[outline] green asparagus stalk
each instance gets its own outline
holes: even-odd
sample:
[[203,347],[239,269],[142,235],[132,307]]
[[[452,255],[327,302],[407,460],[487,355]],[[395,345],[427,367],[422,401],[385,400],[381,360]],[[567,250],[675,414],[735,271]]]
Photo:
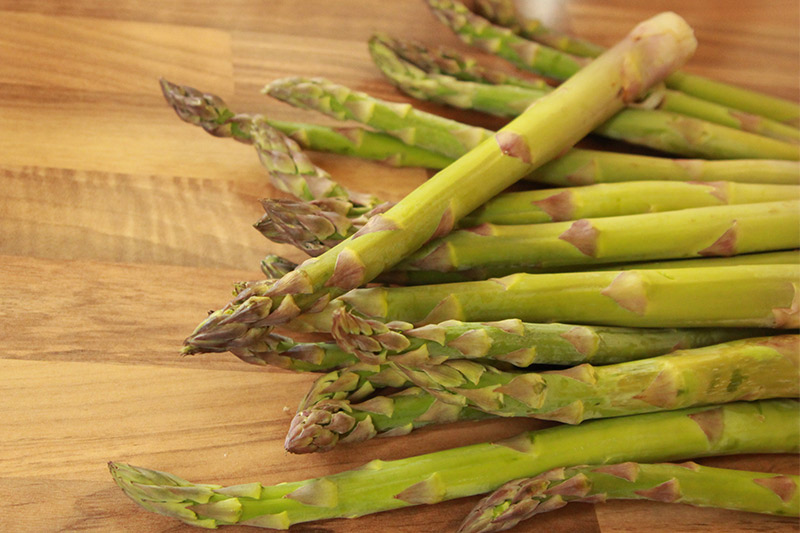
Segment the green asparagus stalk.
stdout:
[[[537,21],[514,23],[514,15],[506,8],[501,17],[489,17],[507,28],[495,26],[485,19],[469,11],[461,2],[449,0],[429,0],[429,4],[437,16],[466,42],[515,62],[523,61],[536,72],[551,77],[556,77],[563,71],[552,67],[565,63],[571,66],[578,61],[576,57],[596,57],[604,51],[602,47],[556,32]],[[796,126],[800,123],[800,107],[797,103],[677,70],[665,79],[666,86],[693,96],[752,114],[761,116]],[[537,55],[546,55],[550,61],[540,61]],[[515,33],[526,37],[534,42],[518,37]],[[564,52],[561,56],[554,54],[557,50]],[[545,48],[535,43],[544,43]]]
[[[255,342],[275,325],[287,322],[304,311],[319,310],[331,299],[370,281],[431,239],[448,233],[461,218],[526,174],[574,144],[596,125],[615,113],[685,61],[697,44],[684,20],[673,14],[663,14],[641,24],[625,39],[493,136],[424,183],[387,212],[373,217],[357,234],[275,282],[252,286],[238,295],[228,306],[209,315],[186,340],[183,352],[189,354],[201,351],[225,351],[232,345],[240,347]],[[548,127],[555,119],[562,125],[556,131]]]
[[516,34],[533,41],[541,43],[558,50],[579,57],[597,57],[605,48],[588,41],[555,30],[547,26],[541,21],[537,19],[523,18],[519,17],[512,0],[477,0],[475,4],[477,13],[497,25],[508,28]]
[[602,366],[583,364],[563,370],[540,372],[503,371],[479,361],[446,360],[438,364],[411,355],[391,358],[392,364],[406,375],[410,381],[447,403],[473,407],[498,416],[537,418],[577,425],[587,419],[625,416],[660,410],[670,410],[702,405],[722,404],[742,400],[800,397],[800,374],[798,367],[800,352],[800,335],[752,338],[704,347],[677,351],[662,356]]
[[421,113],[409,104],[394,103],[374,98],[363,92],[355,91],[320,78],[305,78],[294,77],[274,80],[263,89],[264,93],[300,108],[317,110],[340,120],[354,120],[394,136],[406,143],[429,149],[435,146],[438,152],[448,157],[457,158],[490,137],[493,133],[488,130],[463,125],[459,122],[427,113]]
[[789,201],[741,205],[704,207],[664,212],[527,225],[498,225],[486,223],[476,227],[458,230],[428,244],[394,267],[395,270],[419,270],[448,272],[478,268],[513,268],[528,269],[593,264],[634,262],[697,257],[729,256],[746,253],[792,249],[800,247],[800,201]]
[[702,466],[692,461],[683,463],[644,464],[631,462],[609,465],[579,466],[555,469],[530,478],[511,481],[480,501],[461,524],[458,533],[490,533],[504,531],[535,515],[560,508],[571,502],[602,503],[611,499],[640,500],[693,505],[784,516],[800,516],[800,475],[744,471]]
[[296,372],[329,372],[355,364],[359,360],[352,354],[343,350],[334,342],[297,342],[288,337],[274,333],[261,337],[257,342],[241,347],[232,346],[230,350],[233,354],[246,363],[264,366],[266,365]]
[[374,287],[352,290],[314,313],[307,313],[294,319],[288,326],[297,331],[331,331],[333,311],[342,305],[367,317],[387,321],[401,320],[417,325],[436,323],[451,319],[466,321],[496,321],[513,317],[528,322],[555,322],[632,327],[746,327],[797,328],[800,324],[798,280],[800,276],[800,264],[775,264],[687,268],[675,268],[531,274],[521,273],[491,280],[406,287]]
[[181,86],[161,79],[162,91],[167,101],[182,120],[201,127],[210,134],[219,137],[228,137],[252,145],[251,127],[255,124],[265,124],[280,131],[298,143],[303,149],[327,152],[376,160],[395,166],[418,166],[432,168],[442,168],[451,162],[451,158],[404,143],[395,137],[357,127],[340,127],[334,128],[318,125],[275,120],[261,115],[251,115],[233,112],[219,96],[203,92],[188,86]]
[[[700,183],[647,181],[643,182],[626,182],[566,188],[502,193],[459,221],[458,227],[469,228],[485,223],[505,225],[536,224],[546,222],[661,212],[696,207],[741,204],[775,201],[800,196],[800,187],[785,185],[759,185],[728,182]],[[302,202],[281,199],[261,201],[267,214],[254,225],[265,237],[275,242],[292,244],[312,255],[317,255],[358,231],[372,215],[387,209],[391,204],[383,204],[370,213],[339,199],[325,199],[312,202]]]
[[679,348],[696,348],[744,338],[765,335],[769,330],[745,328],[687,328],[683,329],[606,327],[555,323],[527,323],[517,319],[508,319],[494,322],[467,322],[452,320],[415,327],[410,323],[401,321],[383,322],[361,316],[344,308],[338,308],[333,314],[331,331],[337,343],[345,351],[370,364],[383,364],[394,361],[412,361],[434,366],[448,360],[479,359],[483,361],[494,361],[523,368],[534,364],[557,365],[575,365],[585,363],[604,365],[654,357],[669,353]]
[[742,403],[648,414],[589,422],[576,426],[559,426],[523,434],[507,440],[461,447],[393,461],[374,460],[361,468],[310,480],[269,485],[254,483],[230,487],[192,483],[171,474],[112,462],[109,466],[113,479],[126,495],[147,510],[175,518],[192,525],[210,528],[228,524],[237,524],[285,529],[294,524],[332,518],[348,518],[420,504],[427,504],[489,492],[514,479],[534,476],[558,467],[631,461],[645,462],[674,461],[713,455],[752,453],[788,453],[797,451],[800,440],[800,417],[797,400],[775,400]]
[[[369,44],[371,53],[379,58],[385,54],[392,54],[396,58],[413,65],[427,74],[443,74],[460,80],[498,85],[518,86],[535,91],[548,91],[552,88],[541,79],[534,82],[528,82],[511,77],[507,82],[503,73],[482,68],[473,60],[466,58],[459,58],[457,52],[449,51],[446,57],[449,61],[441,60],[441,53],[427,48],[419,43],[407,43],[379,34],[372,37]],[[659,109],[704,120],[713,123],[784,141],[796,143],[800,140],[800,129],[772,120],[739,111],[676,91],[667,89],[652,91],[644,104],[647,109]],[[437,76],[430,76],[446,87],[447,81]],[[426,76],[419,76],[420,80]],[[392,69],[388,66],[383,68]]]
[[524,269],[517,266],[511,266],[499,268],[480,268],[449,272],[419,270],[405,271],[393,270],[382,274],[375,280],[390,285],[427,285],[486,280],[490,278],[507,276],[522,272],[532,274],[596,271],[627,270],[657,270],[662,269],[752,265],[768,265],[772,264],[793,265],[800,264],[800,257],[797,250],[785,250],[787,251],[746,254],[724,257],[707,257],[691,259],[626,263],[615,263],[603,265],[576,265],[549,268],[535,267]]
[[[723,120],[724,125],[710,122],[726,114],[718,110],[699,118],[661,109],[649,109],[628,107],[594,130],[602,136],[685,156],[718,159],[741,158],[766,158],[797,160],[800,156],[800,149],[795,142],[767,137],[743,130],[739,122]],[[370,42],[370,51],[374,62],[393,84],[411,96],[460,108],[476,110],[503,117],[515,117],[533,102],[548,94],[551,89],[535,89],[509,85],[493,85],[459,80],[450,76],[428,73],[397,56],[392,50],[373,38]],[[676,100],[663,98],[662,102]]]
[[[553,273],[585,271],[659,269],[754,265],[769,265],[774,264],[793,265],[800,264],[800,254],[798,250],[784,250],[786,251],[746,254],[724,257],[705,257],[701,258],[602,265],[594,265],[531,269],[528,273]],[[374,280],[377,282],[392,285],[427,285],[485,280],[491,277],[501,277],[519,273],[520,268],[512,267],[507,269],[476,269],[454,272],[422,271],[391,271],[383,273]],[[262,269],[268,279],[275,279],[278,273],[288,273],[298,265],[278,256],[267,256],[262,263]],[[282,263],[280,267],[273,266],[278,262]]]
[[792,161],[749,159],[719,160],[689,159],[677,159],[582,149],[572,149],[564,155],[546,164],[529,174],[526,179],[555,186],[587,185],[597,183],[649,180],[692,181],[727,181],[757,183],[796,184],[800,182],[800,163]]
[[[292,420],[285,442],[286,450],[293,453],[308,453],[329,451],[340,443],[352,443],[361,442],[378,436],[385,437],[405,435],[413,430],[427,425],[454,422],[460,420],[478,420],[491,416],[479,410],[444,403],[417,387],[412,387],[403,374],[388,365],[374,366],[355,365],[347,369],[322,376],[315,381]],[[384,388],[373,394],[375,387],[402,387],[395,393],[383,393]]]
[[212,135],[231,138],[254,145],[263,166],[267,169],[272,184],[278,189],[303,200],[313,200],[331,197],[348,199],[354,203],[370,208],[377,205],[377,199],[373,196],[351,191],[336,183],[326,171],[313,164],[295,141],[260,118],[233,114],[219,97],[202,93],[192,88],[179,86],[162,79],[161,86],[164,96],[182,120],[201,126]]

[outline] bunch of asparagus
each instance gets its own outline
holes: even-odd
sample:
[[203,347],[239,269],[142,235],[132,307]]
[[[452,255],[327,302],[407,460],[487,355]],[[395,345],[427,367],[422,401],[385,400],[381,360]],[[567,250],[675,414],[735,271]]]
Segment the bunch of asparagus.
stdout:
[[[272,487],[256,483],[231,487],[194,484],[173,475],[118,463],[108,465],[117,484],[142,507],[204,528],[236,523],[281,529],[306,521],[359,515],[494,491],[464,521],[462,532],[502,531],[533,515],[577,501],[598,503],[610,498],[646,499],[796,516],[800,513],[797,476],[715,469],[691,463],[650,464],[732,453],[791,453],[800,448],[800,347],[798,302],[800,225],[798,142],[797,110],[778,100],[676,72],[697,46],[690,28],[677,15],[666,13],[644,22],[608,51],[560,36],[536,23],[523,24],[503,1],[478,2],[482,13],[508,28],[499,27],[455,2],[428,0],[436,15],[466,40],[549,78],[532,81],[490,70],[465,55],[377,35],[369,44],[376,65],[400,88],[413,96],[516,118],[496,133],[388,102],[316,78],[275,80],[264,92],[295,105],[365,125],[335,129],[232,112],[219,97],[161,80],[164,96],[180,117],[212,134],[253,145],[274,186],[295,199],[263,200],[265,214],[255,228],[275,242],[292,243],[312,257],[298,265],[271,255],[261,264],[267,279],[236,284],[236,296],[225,308],[211,313],[185,342],[184,354],[229,351],[248,363],[321,374],[303,399],[287,433],[286,449],[295,453],[318,452],[380,436],[400,436],[427,425],[495,417],[531,417],[560,422],[559,426],[509,439],[390,462],[375,460],[358,470]],[[442,170],[396,205],[345,188],[310,160],[302,149],[320,150]],[[701,160],[684,160],[572,148],[590,131]],[[327,342],[297,342],[274,328],[328,333]],[[501,191],[522,178],[556,188],[510,193]],[[725,101],[710,101],[709,94],[725,94]]]

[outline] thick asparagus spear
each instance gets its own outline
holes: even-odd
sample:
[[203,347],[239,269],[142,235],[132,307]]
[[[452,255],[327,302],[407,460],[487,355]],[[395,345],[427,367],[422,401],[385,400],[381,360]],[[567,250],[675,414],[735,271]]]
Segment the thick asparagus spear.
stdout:
[[678,348],[695,348],[764,334],[769,330],[744,328],[689,328],[685,329],[604,327],[555,323],[527,323],[517,319],[508,319],[495,322],[467,322],[452,320],[415,327],[408,322],[396,321],[387,323],[364,317],[340,307],[333,313],[332,332],[337,343],[347,352],[368,363],[379,364],[394,361],[416,361],[430,366],[448,360],[477,359],[497,361],[519,367],[526,367],[533,364],[558,365],[574,365],[591,362],[597,366],[653,357],[669,353]]
[[[491,17],[498,23],[511,29],[497,27],[484,18],[470,12],[461,2],[449,0],[428,0],[434,13],[464,40],[469,43],[512,60],[534,58],[526,64],[544,75],[556,78],[560,71],[555,69],[546,74],[540,70],[549,68],[551,64],[535,60],[535,55],[542,53],[535,42],[546,44],[548,51],[562,50],[570,60],[567,64],[572,65],[577,59],[572,56],[595,57],[602,53],[603,48],[544,27],[540,21],[514,23],[513,15],[507,8],[500,17]],[[667,87],[722,105],[796,126],[800,123],[800,107],[797,103],[677,70],[665,79]],[[511,32],[527,37],[534,42],[514,36]]]
[[147,510],[166,515],[196,526],[211,527],[228,524],[238,524],[285,529],[294,524],[337,517],[353,517],[420,504],[431,504],[446,500],[489,492],[514,479],[533,476],[558,467],[631,461],[645,462],[674,461],[713,455],[797,452],[800,441],[800,415],[797,402],[792,400],[772,400],[656,413],[589,422],[578,426],[560,426],[523,434],[503,441],[467,446],[394,461],[373,461],[361,468],[315,479],[271,485],[255,483],[230,487],[191,483],[172,474],[110,462],[109,468],[116,483],[130,498]]
[[796,264],[773,264],[645,270],[572,272],[541,274],[516,274],[491,280],[408,287],[374,287],[352,290],[315,313],[306,313],[289,323],[292,328],[303,331],[330,331],[333,310],[344,305],[365,316],[385,321],[402,320],[418,325],[442,322],[451,319],[466,321],[496,321],[513,317],[528,322],[557,322],[634,327],[748,327],[797,328],[800,324],[798,280],[800,276],[800,266]]
[[411,356],[391,358],[392,364],[406,374],[411,381],[445,402],[472,407],[500,416],[530,417],[575,424],[589,419],[622,416],[647,412],[726,403],[744,399],[797,398],[800,394],[800,373],[798,367],[800,352],[800,337],[795,335],[744,339],[711,346],[677,351],[667,355],[603,366],[584,364],[564,370],[541,372],[502,371],[492,366],[475,361],[449,360],[436,364]]
[[[446,53],[447,62],[441,57],[442,52],[427,49],[424,45],[417,43],[407,43],[378,34],[370,39],[370,50],[373,55],[391,54],[397,58],[412,64],[427,73],[452,76],[460,80],[494,84],[518,86],[537,91],[541,90],[548,91],[552,88],[542,80],[527,82],[512,77],[506,81],[503,73],[482,68],[473,60],[466,58],[459,58],[457,52],[450,51]],[[664,110],[764,136],[795,143],[800,141],[800,129],[772,120],[739,111],[676,91],[667,89],[653,91],[646,101],[646,108]],[[444,80],[440,82],[446,86],[448,82]],[[442,78],[433,77],[436,81]]]
[[704,207],[664,212],[527,225],[504,225],[486,224],[453,232],[428,244],[396,266],[395,270],[429,270],[447,272],[483,268],[514,268],[527,269],[592,264],[636,262],[696,257],[730,256],[745,253],[794,249],[800,247],[800,201],[788,201],[729,206]]
[[649,464],[628,462],[610,465],[579,466],[555,469],[530,478],[511,481],[480,501],[461,524],[458,533],[488,533],[504,531],[535,515],[560,508],[571,502],[602,503],[611,499],[627,499],[674,503],[785,516],[800,516],[800,475],[744,471],[702,466],[694,462]]
[[[356,443],[379,436],[386,437],[404,435],[415,429],[431,424],[439,424],[464,420],[478,420],[492,416],[471,407],[452,405],[441,401],[419,388],[410,386],[403,374],[388,365],[375,366],[355,365],[348,369],[328,374],[317,379],[300,405],[293,419],[285,441],[286,450],[295,453],[307,453],[330,451],[339,443]],[[373,395],[374,387],[402,387],[399,391],[392,393],[379,392]]]
[[[674,14],[663,14],[641,24],[625,39],[493,136],[424,183],[387,212],[375,217],[355,235],[322,255],[307,261],[296,270],[276,282],[252,286],[222,310],[212,313],[185,342],[184,353],[227,350],[230,346],[246,346],[278,324],[287,322],[305,310],[318,310],[332,298],[370,281],[431,239],[448,233],[457,221],[524,175],[574,144],[597,124],[613,114],[685,61],[697,44],[685,22]],[[560,126],[557,130],[547,127],[557,120]]]
[[[723,125],[712,122],[708,118],[718,119],[721,112],[699,118],[660,109],[633,108],[629,107],[596,128],[594,132],[603,136],[685,156],[717,159],[740,158],[771,158],[797,161],[800,150],[794,139],[789,141],[767,137],[732,127],[730,120]],[[373,61],[394,85],[415,98],[433,101],[464,109],[472,109],[503,117],[515,117],[528,106],[548,93],[550,89],[536,89],[507,85],[493,85],[459,80],[450,76],[428,73],[401,59],[390,49],[378,41],[372,40],[369,45]]]

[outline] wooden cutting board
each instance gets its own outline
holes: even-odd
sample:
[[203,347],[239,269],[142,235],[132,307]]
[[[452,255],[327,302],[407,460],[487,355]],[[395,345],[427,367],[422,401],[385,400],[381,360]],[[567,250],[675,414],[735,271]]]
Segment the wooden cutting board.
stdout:
[[[429,13],[421,0],[261,1],[252,0],[103,2],[96,0],[0,1],[4,29],[0,34],[0,314],[0,394],[4,424],[0,446],[0,531],[194,531],[189,527],[139,509],[112,484],[105,462],[117,460],[168,471],[198,482],[230,483],[291,481],[350,469],[374,458],[391,459],[510,436],[545,424],[528,420],[505,420],[427,429],[401,438],[375,440],[317,455],[292,456],[281,446],[291,415],[314,377],[247,366],[228,354],[178,357],[179,344],[208,310],[225,304],[234,280],[259,278],[258,261],[269,251],[300,259],[297,251],[269,243],[249,227],[259,216],[261,196],[280,196],[266,182],[254,152],[247,146],[213,138],[179,120],[162,101],[156,81],[160,76],[221,95],[235,109],[289,120],[331,122],[265,98],[258,91],[270,79],[291,75],[322,76],[389,100],[406,102],[371,65],[364,43],[373,30],[464,49]],[[695,28],[701,46],[687,70],[798,100],[800,13],[796,1],[663,1],[538,0],[524,6],[541,19],[603,44],[612,44],[637,22],[667,8],[682,14]],[[642,503],[615,502],[600,506],[574,505],[536,519],[542,531],[584,532],[683,531],[795,531],[796,521],[731,512]],[[476,497],[438,505],[296,527],[296,531],[454,531]],[[313,160],[350,188],[397,200],[431,175],[426,169],[402,169],[315,153]],[[800,468],[795,455],[707,459],[704,464],[796,473]],[[493,128],[501,122],[480,115],[420,105],[447,116]],[[531,523],[513,531],[534,530]]]

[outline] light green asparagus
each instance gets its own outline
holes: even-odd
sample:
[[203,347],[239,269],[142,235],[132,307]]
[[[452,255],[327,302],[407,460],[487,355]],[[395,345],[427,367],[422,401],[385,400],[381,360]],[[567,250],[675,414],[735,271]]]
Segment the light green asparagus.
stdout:
[[533,476],[555,468],[585,464],[672,461],[715,455],[751,453],[797,453],[800,440],[800,417],[797,400],[773,400],[655,413],[588,422],[577,426],[560,426],[523,434],[507,440],[461,447],[393,461],[375,460],[358,469],[309,480],[268,485],[253,483],[229,487],[207,484],[195,484],[170,474],[115,462],[108,464],[114,480],[127,496],[147,510],[175,518],[191,525],[212,528],[231,523],[287,530],[293,524],[333,518],[349,518],[421,504],[429,504],[489,492],[514,479]]
[[460,526],[458,533],[492,533],[506,530],[538,514],[558,509],[571,502],[602,503],[612,499],[641,500],[665,503],[680,503],[690,505],[795,517],[800,515],[800,475],[754,472],[702,466],[692,461],[678,464],[667,463],[649,464],[629,462],[617,464],[582,466],[555,469],[530,478],[511,481],[480,501]]

